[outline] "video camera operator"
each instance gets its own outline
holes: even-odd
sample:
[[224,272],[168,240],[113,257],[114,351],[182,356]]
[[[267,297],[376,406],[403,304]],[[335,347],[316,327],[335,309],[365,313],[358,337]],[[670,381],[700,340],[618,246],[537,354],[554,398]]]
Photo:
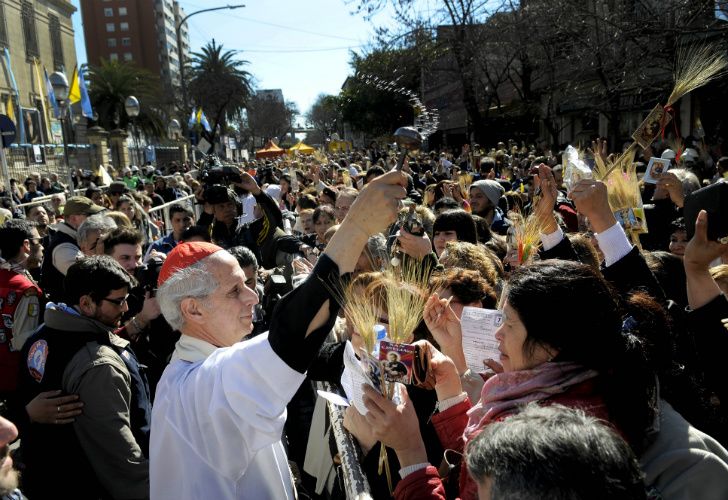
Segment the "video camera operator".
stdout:
[[283,216],[276,202],[261,189],[255,179],[249,174],[237,168],[237,177],[227,170],[228,174],[215,168],[207,172],[207,180],[221,177],[225,181],[230,181],[236,189],[251,193],[257,203],[254,209],[254,219],[251,223],[240,224],[238,220],[243,213],[242,207],[234,191],[225,185],[209,185],[206,189],[198,191],[198,199],[206,204],[203,212],[196,225],[211,227],[211,235],[213,242],[224,248],[240,245],[247,247],[252,251],[263,268],[270,269],[286,264],[290,260],[283,254],[294,254],[300,251],[301,242],[297,238],[287,235],[283,229]]
[[155,295],[158,275],[164,260],[164,255],[153,252],[146,262],[142,262],[142,238],[138,231],[128,228],[116,228],[104,240],[104,252],[118,262],[127,273],[135,277],[138,283],[135,287],[129,290],[128,310],[122,318],[122,328],[118,334],[129,339],[140,362],[147,367],[146,372],[152,395],[171,354],[174,350],[174,345],[179,338],[179,333],[174,331],[162,315]]

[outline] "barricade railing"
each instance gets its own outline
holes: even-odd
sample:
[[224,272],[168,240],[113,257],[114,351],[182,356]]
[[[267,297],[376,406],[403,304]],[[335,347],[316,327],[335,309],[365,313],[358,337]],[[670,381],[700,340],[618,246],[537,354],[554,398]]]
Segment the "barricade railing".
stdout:
[[[370,488],[367,478],[361,467],[362,457],[360,449],[354,438],[344,427],[344,413],[345,407],[339,406],[327,400],[327,409],[330,419],[331,427],[340,459],[341,474],[347,499],[366,500],[372,500]],[[327,382],[315,382],[315,388],[328,392],[340,392]]]
[[[66,195],[67,193],[65,191],[62,193],[57,193],[49,195],[45,195],[35,198],[30,202],[15,205],[15,207],[24,209],[43,204],[49,203],[55,194],[62,194]],[[73,190],[73,195],[83,195],[88,188],[84,187],[82,188],[78,188]],[[103,190],[109,186],[100,186],[98,187]]]
[[162,211],[162,218],[163,218],[166,235],[172,231],[171,220],[169,213],[169,209],[172,205],[179,204],[188,208],[193,211],[195,221],[199,218],[201,209],[199,205],[195,203],[195,195],[191,194],[152,208],[149,211],[150,217]]

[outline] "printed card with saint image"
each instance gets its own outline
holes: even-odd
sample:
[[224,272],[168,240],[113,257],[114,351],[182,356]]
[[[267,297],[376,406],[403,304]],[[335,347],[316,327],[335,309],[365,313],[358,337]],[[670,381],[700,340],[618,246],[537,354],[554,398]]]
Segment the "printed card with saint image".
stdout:
[[649,147],[660,132],[664,126],[666,126],[672,118],[670,114],[666,112],[662,105],[658,104],[650,112],[648,115],[633,134],[632,137],[643,149]]
[[408,344],[398,344],[387,341],[380,341],[379,358],[382,373],[385,381],[392,382],[398,382],[404,384],[410,384],[412,379],[412,373],[415,350],[415,346]]
[[649,161],[643,180],[646,183],[657,184],[657,177],[661,174],[665,172],[669,169],[671,163],[669,159],[664,159],[660,158],[652,157]]

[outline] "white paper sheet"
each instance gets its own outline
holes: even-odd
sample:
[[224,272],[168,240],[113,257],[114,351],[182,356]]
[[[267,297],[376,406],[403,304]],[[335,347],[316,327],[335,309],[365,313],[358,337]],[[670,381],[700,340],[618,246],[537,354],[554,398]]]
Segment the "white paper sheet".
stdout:
[[471,371],[475,373],[481,373],[485,371],[483,361],[490,358],[498,361],[500,356],[499,343],[495,338],[495,333],[502,323],[502,315],[501,311],[471,307],[464,307],[461,318],[462,338],[463,348],[466,362]]
[[374,386],[366,375],[359,360],[355,356],[353,347],[351,343],[347,341],[343,358],[344,362],[344,370],[342,374],[341,384],[349,401],[362,415],[366,415],[368,411],[365,406],[363,400],[363,392],[362,385],[367,385]]
[[317,390],[317,394],[326,400],[332,403],[337,405],[346,407],[350,406],[349,401],[345,398],[338,394],[326,391],[321,390]]

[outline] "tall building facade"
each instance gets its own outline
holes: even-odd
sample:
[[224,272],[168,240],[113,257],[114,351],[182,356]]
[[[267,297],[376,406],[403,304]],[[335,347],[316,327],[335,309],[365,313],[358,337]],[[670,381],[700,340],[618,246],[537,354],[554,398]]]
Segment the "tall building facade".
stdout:
[[98,65],[102,59],[113,61],[124,61],[131,62],[159,76],[164,86],[173,87],[179,85],[180,51],[188,58],[189,48],[189,35],[186,25],[182,27],[181,34],[182,47],[178,47],[175,28],[185,15],[177,0],[81,0],[81,6],[87,55],[89,65]]
[[[16,117],[16,121],[22,117],[25,125],[25,143],[41,144],[61,141],[52,130],[58,130],[56,121],[50,122],[49,114],[43,112],[43,101],[46,91],[42,77],[43,68],[50,74],[57,70],[66,72],[69,77],[76,63],[74,33],[71,18],[76,9],[68,0],[0,0],[0,47],[3,69],[0,73],[0,113],[6,114],[11,113]],[[2,52],[7,48],[9,56],[9,66]]]

